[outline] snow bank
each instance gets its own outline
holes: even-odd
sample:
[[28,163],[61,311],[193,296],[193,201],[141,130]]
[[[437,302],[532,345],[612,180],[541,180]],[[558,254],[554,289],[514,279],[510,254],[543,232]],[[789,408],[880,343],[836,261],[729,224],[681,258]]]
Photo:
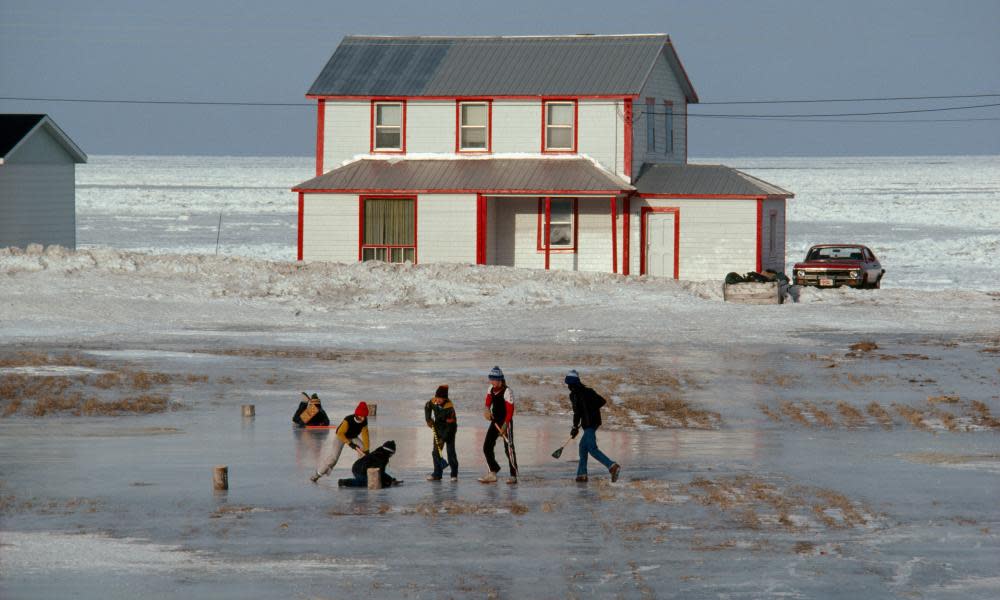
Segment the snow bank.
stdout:
[[[22,251],[16,248],[0,248],[0,275],[15,277],[30,274],[55,274],[88,278],[129,276],[135,284],[135,293],[141,295],[151,286],[169,290],[168,281],[184,282],[183,291],[196,290],[209,297],[233,297],[246,299],[307,300],[313,308],[368,308],[462,306],[587,305],[608,302],[631,302],[642,298],[683,304],[722,299],[721,282],[679,282],[667,279],[627,278],[613,274],[531,270],[458,264],[396,265],[378,262],[350,263],[268,261],[244,257],[197,254],[152,254],[106,249],[71,251],[61,247],[33,245]],[[114,292],[128,294],[127,288]]]

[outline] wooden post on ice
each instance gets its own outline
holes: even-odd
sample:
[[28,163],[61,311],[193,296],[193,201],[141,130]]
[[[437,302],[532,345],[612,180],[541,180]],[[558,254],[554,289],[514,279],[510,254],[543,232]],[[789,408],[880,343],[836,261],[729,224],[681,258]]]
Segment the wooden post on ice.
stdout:
[[245,418],[255,418],[255,406],[251,404],[242,405],[242,416]]
[[379,468],[367,468],[367,474],[368,490],[378,490],[382,488],[381,481],[381,476]]
[[219,465],[214,467],[213,476],[213,488],[217,491],[223,491],[228,490],[228,467],[225,465]]
[[378,404],[376,403],[370,403],[368,404],[369,412],[369,418],[372,418],[377,417],[377,410]]

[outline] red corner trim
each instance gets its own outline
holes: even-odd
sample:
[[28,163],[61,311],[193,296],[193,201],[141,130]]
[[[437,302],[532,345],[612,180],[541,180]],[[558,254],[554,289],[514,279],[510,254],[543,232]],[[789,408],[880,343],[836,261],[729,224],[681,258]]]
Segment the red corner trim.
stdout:
[[634,102],[632,98],[626,98],[624,104],[624,170],[626,174],[626,180],[632,183],[633,142],[633,104]]
[[760,272],[762,269],[762,254],[763,232],[763,199],[758,198],[756,208],[756,264],[755,271]]
[[477,225],[476,264],[482,265],[486,264],[487,220],[487,211],[486,196],[482,194],[477,194]]
[[303,236],[304,214],[304,192],[298,192],[298,221],[297,244],[297,261],[303,261]]
[[319,99],[317,105],[317,129],[316,152],[316,176],[323,175],[325,138],[325,99]]

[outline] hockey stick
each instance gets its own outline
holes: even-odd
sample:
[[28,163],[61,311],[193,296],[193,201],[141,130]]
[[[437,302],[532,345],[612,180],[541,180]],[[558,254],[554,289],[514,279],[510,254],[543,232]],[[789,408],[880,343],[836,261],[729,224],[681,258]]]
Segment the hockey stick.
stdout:
[[505,448],[507,452],[507,456],[509,460],[514,468],[515,477],[519,476],[519,467],[517,463],[516,450],[513,441],[513,423],[511,420],[509,427],[510,436],[506,435],[501,427],[494,422],[494,426],[496,426],[501,436],[505,442]]
[[552,453],[552,458],[559,459],[564,449],[574,438],[574,436],[570,436],[564,443],[564,444],[557,449]]

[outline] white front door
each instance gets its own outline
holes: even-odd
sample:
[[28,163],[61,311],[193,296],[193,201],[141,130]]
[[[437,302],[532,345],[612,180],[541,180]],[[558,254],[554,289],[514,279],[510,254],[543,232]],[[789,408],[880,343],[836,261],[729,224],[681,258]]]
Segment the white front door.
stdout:
[[647,215],[646,226],[646,274],[653,276],[676,278],[675,265],[675,224],[676,214],[672,212],[651,212]]

